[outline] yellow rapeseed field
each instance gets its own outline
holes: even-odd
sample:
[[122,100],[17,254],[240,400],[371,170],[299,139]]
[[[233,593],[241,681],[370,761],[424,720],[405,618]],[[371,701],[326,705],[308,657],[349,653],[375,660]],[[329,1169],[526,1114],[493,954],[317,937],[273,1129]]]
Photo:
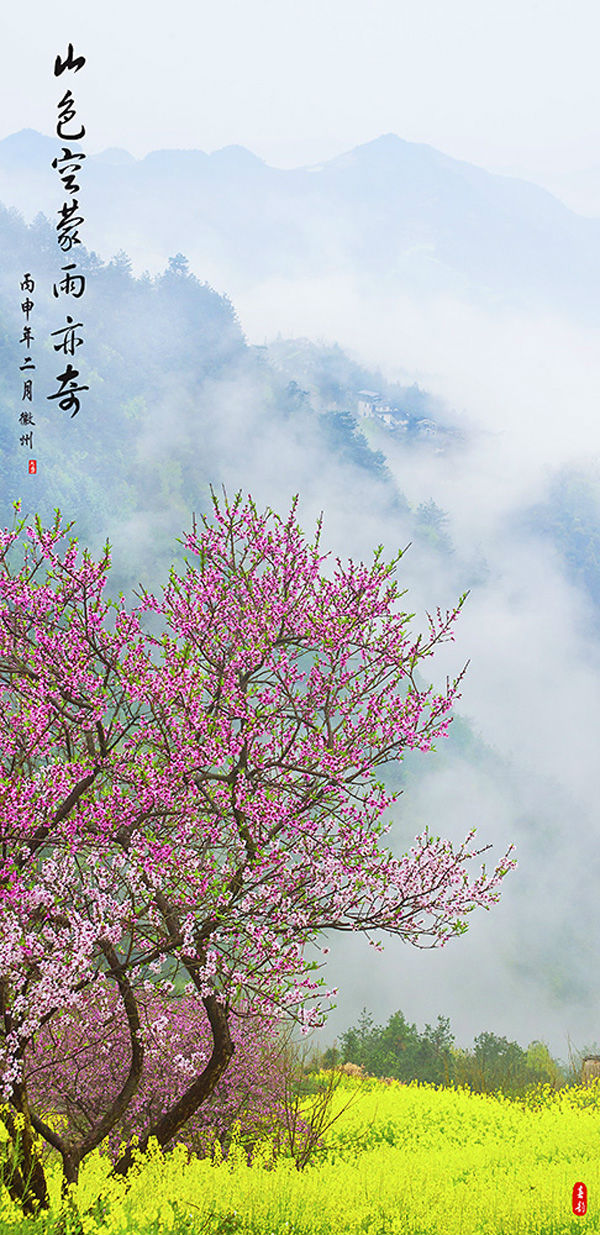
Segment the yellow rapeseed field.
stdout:
[[[108,1180],[109,1162],[97,1153],[84,1164],[76,1196],[85,1234],[199,1232],[217,1235],[385,1235],[566,1235],[575,1232],[600,1235],[600,1085],[556,1092],[545,1086],[519,1102],[496,1096],[470,1094],[468,1090],[415,1085],[360,1083],[348,1077],[336,1092],[333,1106],[339,1110],[357,1088],[357,1099],[326,1134],[328,1151],[299,1172],[292,1158],[274,1158],[267,1142],[258,1147],[249,1166],[243,1147],[232,1144],[227,1160],[189,1159],[184,1146],[164,1155],[155,1148],[140,1163],[126,1190],[122,1181]],[[55,1207],[52,1217],[25,1221],[3,1191],[0,1211],[0,1232],[15,1235],[53,1231],[59,1204],[60,1171],[49,1171]],[[580,1180],[588,1189],[588,1212],[582,1218],[572,1214],[572,1188]]]

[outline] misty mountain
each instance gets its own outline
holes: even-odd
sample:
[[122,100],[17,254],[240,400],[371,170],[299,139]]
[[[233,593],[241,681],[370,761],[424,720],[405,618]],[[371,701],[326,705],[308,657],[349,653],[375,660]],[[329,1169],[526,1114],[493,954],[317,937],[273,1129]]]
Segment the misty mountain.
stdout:
[[594,608],[596,621],[600,626],[600,477],[598,465],[585,468],[564,467],[551,477],[542,501],[522,512],[515,524],[516,531],[533,531],[551,544],[559,556],[569,579],[586,593]]
[[[377,424],[384,436],[395,434],[409,454],[435,441],[438,451],[450,447],[456,437],[438,418],[444,408],[424,391],[384,383],[381,374],[362,369],[339,349],[314,348],[310,393],[294,378],[307,376],[306,364],[299,368],[293,361],[303,341],[278,341],[271,350],[248,345],[231,301],[194,277],[181,253],[170,259],[161,275],[135,278],[125,252],[106,263],[84,250],[78,257],[78,269],[87,279],[85,294],[77,304],[84,343],[75,351],[82,381],[90,387],[75,418],[61,411],[47,398],[66,359],[55,356],[52,334],[65,318],[51,293],[60,260],[52,227],[41,217],[28,227],[16,212],[0,209],[0,244],[7,257],[0,272],[0,475],[3,520],[10,523],[12,499],[23,496],[28,510],[48,514],[57,506],[76,519],[79,537],[95,544],[109,535],[120,548],[120,587],[137,584],[141,568],[157,573],[168,566],[176,538],[190,523],[191,511],[210,506],[209,485],[228,481],[227,464],[235,453],[240,483],[250,484],[252,457],[278,438],[281,478],[289,477],[289,497],[298,487],[294,461],[303,455],[312,460],[315,475],[330,467],[348,493],[369,485],[372,502],[398,520],[399,537],[421,540],[425,551],[449,553],[452,547],[441,526],[444,516],[434,505],[413,510],[389,474],[383,452],[370,444],[362,428]],[[36,364],[32,426],[20,424],[23,346],[19,341],[23,323],[20,283],[26,270],[35,277],[32,354]],[[29,456],[37,457],[37,476],[25,475]]]
[[600,165],[594,164],[592,166],[569,172],[546,173],[544,177],[545,186],[569,208],[579,214],[590,217],[600,217]]
[[442,400],[436,399],[415,382],[408,386],[392,381],[378,369],[368,368],[349,355],[337,344],[329,345],[304,338],[285,339],[279,334],[266,348],[269,359],[276,369],[306,387],[312,402],[320,410],[351,407],[366,419],[372,418],[367,414],[368,394],[375,396],[372,402],[372,414],[380,419],[385,415],[383,408],[390,408],[390,428],[405,422],[408,432],[423,432],[423,423],[435,423],[436,434],[446,442],[457,435],[447,422],[448,410]]
[[[199,150],[162,150],[137,161],[125,151],[111,150],[87,157],[81,176],[80,204],[85,216],[87,244],[107,259],[124,248],[137,269],[159,270],[176,248],[185,252],[195,273],[233,295],[273,280],[322,278],[350,269],[360,285],[390,295],[396,288],[424,297],[444,293],[489,305],[542,305],[599,319],[600,220],[580,217],[543,189],[521,180],[493,174],[428,147],[388,134],[317,166],[286,170],[270,167],[243,147],[228,146],[209,155]],[[26,129],[0,142],[0,200],[23,211],[30,220],[40,211],[53,219],[63,199],[59,178],[49,165],[59,152],[60,142]]]

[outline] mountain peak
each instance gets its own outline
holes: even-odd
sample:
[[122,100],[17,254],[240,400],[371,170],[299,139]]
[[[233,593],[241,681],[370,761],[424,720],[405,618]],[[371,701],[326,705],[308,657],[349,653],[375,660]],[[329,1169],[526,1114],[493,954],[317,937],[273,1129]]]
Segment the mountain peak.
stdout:
[[8,136],[0,141],[0,160],[5,166],[14,165],[32,165],[40,158],[45,159],[50,151],[56,152],[56,138],[46,136],[33,129],[27,128]]
[[410,142],[393,133],[387,133],[355,147],[331,160],[322,166],[337,167],[362,166],[366,164],[393,166],[402,163],[436,163],[444,160],[448,163],[448,158],[434,148],[423,143]]
[[237,144],[231,144],[211,152],[210,158],[214,161],[233,166],[242,167],[256,167],[265,165],[264,161],[244,146]]

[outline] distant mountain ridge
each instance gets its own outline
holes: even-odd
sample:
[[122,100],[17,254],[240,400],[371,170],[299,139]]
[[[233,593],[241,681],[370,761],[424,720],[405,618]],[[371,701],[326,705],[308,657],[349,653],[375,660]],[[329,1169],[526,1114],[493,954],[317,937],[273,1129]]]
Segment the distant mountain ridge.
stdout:
[[[86,243],[105,259],[125,249],[138,269],[158,270],[175,251],[185,251],[196,274],[232,295],[274,279],[290,280],[349,272],[361,286],[424,296],[450,294],[469,301],[560,309],[595,322],[600,316],[600,220],[577,216],[546,190],[522,180],[497,175],[389,133],[326,162],[292,170],[275,169],[243,147],[232,145],[209,154],[199,150],[158,150],[139,160],[118,149],[89,156],[82,172],[81,203],[86,215]],[[29,220],[41,211],[51,218],[60,206],[60,183],[49,165],[61,143],[29,129],[0,141],[0,201],[23,212]]]

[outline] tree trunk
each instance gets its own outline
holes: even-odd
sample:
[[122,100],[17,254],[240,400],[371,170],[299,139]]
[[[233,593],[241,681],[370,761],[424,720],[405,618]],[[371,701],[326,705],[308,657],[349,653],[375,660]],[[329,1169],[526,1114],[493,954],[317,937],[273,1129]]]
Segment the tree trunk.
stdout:
[[78,1182],[78,1178],[80,1162],[80,1158],[76,1152],[68,1152],[62,1154],[63,1176],[61,1188],[63,1197],[67,1195],[69,1186]]
[[33,1215],[40,1210],[49,1210],[50,1204],[44,1169],[36,1154],[33,1131],[24,1084],[16,1084],[9,1105],[3,1108],[1,1117],[11,1138],[7,1152],[7,1158],[2,1168],[2,1179],[9,1192],[12,1200],[20,1204],[25,1214]]
[[[139,1151],[144,1153],[151,1138],[156,1138],[160,1147],[164,1147],[185,1124],[207,1097],[212,1093],[228,1066],[235,1049],[231,1038],[225,1010],[213,994],[203,999],[213,1034],[213,1051],[205,1068],[174,1106],[155,1122],[140,1141]],[[113,1174],[126,1175],[133,1162],[134,1149],[130,1144],[118,1160],[113,1169]]]

